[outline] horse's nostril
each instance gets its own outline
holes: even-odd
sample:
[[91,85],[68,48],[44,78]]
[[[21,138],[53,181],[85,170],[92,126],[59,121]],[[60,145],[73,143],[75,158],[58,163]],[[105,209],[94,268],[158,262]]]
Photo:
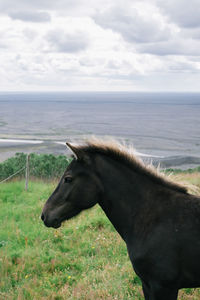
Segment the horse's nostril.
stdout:
[[42,212],[41,218],[43,222],[44,220],[44,214]]

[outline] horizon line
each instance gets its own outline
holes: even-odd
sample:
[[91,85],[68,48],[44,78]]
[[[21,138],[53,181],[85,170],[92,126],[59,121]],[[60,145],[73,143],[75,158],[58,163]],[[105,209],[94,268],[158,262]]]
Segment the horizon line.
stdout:
[[6,90],[2,90],[1,92],[0,90],[0,94],[3,93],[200,93],[200,89],[199,91],[183,91],[179,90],[175,91],[168,91],[164,90],[160,91],[156,91],[148,90],[150,91],[134,90],[130,91],[120,90],[49,90],[37,90],[39,91],[33,90],[16,90],[10,91]]

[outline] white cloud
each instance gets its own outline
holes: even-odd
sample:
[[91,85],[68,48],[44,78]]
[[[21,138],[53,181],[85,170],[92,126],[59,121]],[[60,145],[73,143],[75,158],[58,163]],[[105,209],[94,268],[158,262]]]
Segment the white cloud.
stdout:
[[1,78],[0,90],[51,90],[160,90],[200,90],[199,84],[200,76],[200,30],[197,17],[199,8],[198,3],[192,0],[192,7],[188,8],[182,4],[185,0],[170,1],[152,0],[114,0],[72,0],[37,0],[33,1],[21,0],[17,1],[11,0],[0,0],[0,74]]

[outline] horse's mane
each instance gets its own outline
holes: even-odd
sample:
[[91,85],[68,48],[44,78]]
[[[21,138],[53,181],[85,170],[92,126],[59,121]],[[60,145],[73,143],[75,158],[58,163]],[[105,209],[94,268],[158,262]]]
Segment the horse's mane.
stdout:
[[136,172],[148,177],[156,183],[174,190],[180,192],[187,194],[187,188],[179,184],[174,182],[164,175],[151,165],[145,165],[141,159],[136,156],[134,148],[131,146],[128,147],[120,143],[113,139],[106,139],[92,138],[87,140],[85,144],[78,146],[79,150],[83,151],[87,153],[96,153],[105,155],[112,159],[119,161],[125,164]]

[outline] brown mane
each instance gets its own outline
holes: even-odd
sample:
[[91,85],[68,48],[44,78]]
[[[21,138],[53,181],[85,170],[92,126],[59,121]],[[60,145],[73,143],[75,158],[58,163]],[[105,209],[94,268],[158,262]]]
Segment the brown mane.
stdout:
[[149,177],[153,181],[159,184],[179,192],[187,194],[187,188],[179,184],[172,181],[161,173],[151,165],[152,166],[145,165],[142,160],[135,155],[133,147],[127,147],[113,139],[106,140],[95,138],[93,138],[86,141],[85,145],[78,145],[78,149],[87,153],[97,153],[105,155],[115,160],[120,161],[125,164],[139,173]]

